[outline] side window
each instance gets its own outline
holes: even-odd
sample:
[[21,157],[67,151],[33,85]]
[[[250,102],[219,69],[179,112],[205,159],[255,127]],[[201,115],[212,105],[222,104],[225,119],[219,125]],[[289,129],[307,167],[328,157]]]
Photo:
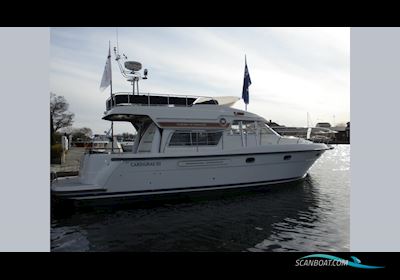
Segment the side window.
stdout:
[[231,126],[231,134],[235,135],[239,135],[241,134],[240,127],[240,121],[236,120],[234,121],[233,122]]
[[208,133],[207,137],[208,145],[218,145],[219,142],[221,137],[222,137],[222,132],[214,132],[212,133]]
[[222,132],[175,132],[172,136],[170,141],[169,146],[213,146],[218,145],[219,141],[222,136]]
[[170,141],[169,146],[191,146],[192,144],[191,137],[191,133],[179,132],[175,132],[172,136]]
[[195,133],[197,132],[191,134],[195,137],[193,138],[196,139],[193,144],[196,145],[207,145],[207,134],[208,133],[204,132]]
[[271,134],[275,134],[272,130],[263,123],[262,122],[258,122],[258,126],[260,127],[260,134],[263,135]]
[[255,134],[256,132],[256,123],[253,121],[242,121],[242,126],[244,135],[245,134]]
[[222,137],[222,132],[194,132],[192,133],[193,145],[204,146],[213,146],[218,145],[219,142],[221,137]]

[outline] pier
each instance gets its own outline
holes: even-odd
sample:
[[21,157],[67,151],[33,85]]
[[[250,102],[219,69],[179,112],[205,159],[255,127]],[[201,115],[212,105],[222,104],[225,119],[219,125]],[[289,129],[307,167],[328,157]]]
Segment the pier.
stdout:
[[57,177],[74,176],[78,175],[79,172],[80,160],[86,149],[85,147],[71,147],[65,154],[65,161],[60,164],[51,164],[50,168],[50,172],[56,176]]

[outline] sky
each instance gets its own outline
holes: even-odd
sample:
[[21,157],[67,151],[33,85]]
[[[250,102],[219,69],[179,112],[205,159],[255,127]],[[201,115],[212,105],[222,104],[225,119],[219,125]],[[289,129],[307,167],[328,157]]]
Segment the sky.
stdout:
[[[249,111],[285,126],[307,126],[307,112],[312,126],[319,122],[329,122],[333,125],[350,121],[350,28],[321,28],[317,27],[307,28],[257,28],[241,27],[217,28],[213,27],[201,28],[155,28],[145,27],[115,28],[74,28],[51,28],[50,45],[50,91],[56,94],[64,96],[70,105],[69,110],[75,114],[73,128],[88,127],[95,133],[103,133],[110,128],[110,122],[101,119],[105,110],[105,101],[110,95],[109,89],[100,92],[100,84],[108,52],[109,40],[112,48],[117,45],[116,35],[118,29],[118,38],[119,52],[127,55],[129,60],[139,61],[149,72],[149,79],[140,81],[139,88],[141,93],[161,93],[209,96],[234,96],[241,97],[242,92],[245,60],[245,54],[252,83],[249,89],[250,95]],[[112,62],[113,92],[131,91],[133,86],[122,77],[115,60]],[[125,123],[114,123],[114,133],[134,132],[133,127]],[[235,108],[244,109],[244,103],[242,99],[235,104]]]

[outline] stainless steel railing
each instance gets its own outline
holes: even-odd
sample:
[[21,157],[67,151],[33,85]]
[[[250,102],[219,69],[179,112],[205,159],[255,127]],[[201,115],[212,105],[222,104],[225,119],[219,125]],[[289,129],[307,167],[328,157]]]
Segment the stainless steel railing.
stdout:
[[[194,102],[200,98],[204,98],[206,102],[207,101],[212,102],[209,104],[213,104],[217,105],[218,103],[213,97],[207,96],[194,96],[175,94],[169,94],[149,93],[137,95],[133,95],[129,92],[117,92],[112,94],[112,98],[110,97],[106,100],[107,110],[117,106],[125,106],[129,105],[142,106],[169,106],[173,105],[175,107],[186,107],[191,106]],[[156,98],[158,97],[162,98],[164,97],[166,101],[165,103],[152,103],[152,98]],[[127,96],[127,102],[117,102],[117,97],[123,95]],[[137,96],[142,97],[142,102],[135,103],[131,102],[133,98],[137,98]],[[182,103],[171,102],[171,98],[178,98],[182,99]],[[143,96],[145,98],[143,101]]]

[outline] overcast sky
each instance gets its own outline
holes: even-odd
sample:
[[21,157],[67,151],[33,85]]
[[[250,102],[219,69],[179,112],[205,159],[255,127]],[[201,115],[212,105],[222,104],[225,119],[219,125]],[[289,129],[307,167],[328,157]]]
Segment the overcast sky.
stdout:
[[[118,28],[120,51],[126,54],[130,60],[140,61],[149,71],[149,79],[139,82],[140,92],[151,92],[214,96],[241,96],[243,82],[245,53],[252,84],[250,88],[250,102],[248,110],[286,126],[307,126],[307,111],[314,125],[318,122],[342,123],[350,120],[350,28]],[[65,96],[70,105],[70,111],[75,113],[74,127],[90,127],[94,133],[102,133],[110,128],[110,122],[101,119],[105,110],[105,102],[110,93],[108,88],[102,93],[99,88],[108,52],[108,43],[110,39],[112,47],[116,45],[116,28],[51,28],[50,90],[56,94]],[[122,77],[113,59],[113,91],[132,91],[131,85]],[[115,133],[133,132],[131,125],[115,124]],[[236,103],[235,108],[244,109],[244,104],[242,100]]]

